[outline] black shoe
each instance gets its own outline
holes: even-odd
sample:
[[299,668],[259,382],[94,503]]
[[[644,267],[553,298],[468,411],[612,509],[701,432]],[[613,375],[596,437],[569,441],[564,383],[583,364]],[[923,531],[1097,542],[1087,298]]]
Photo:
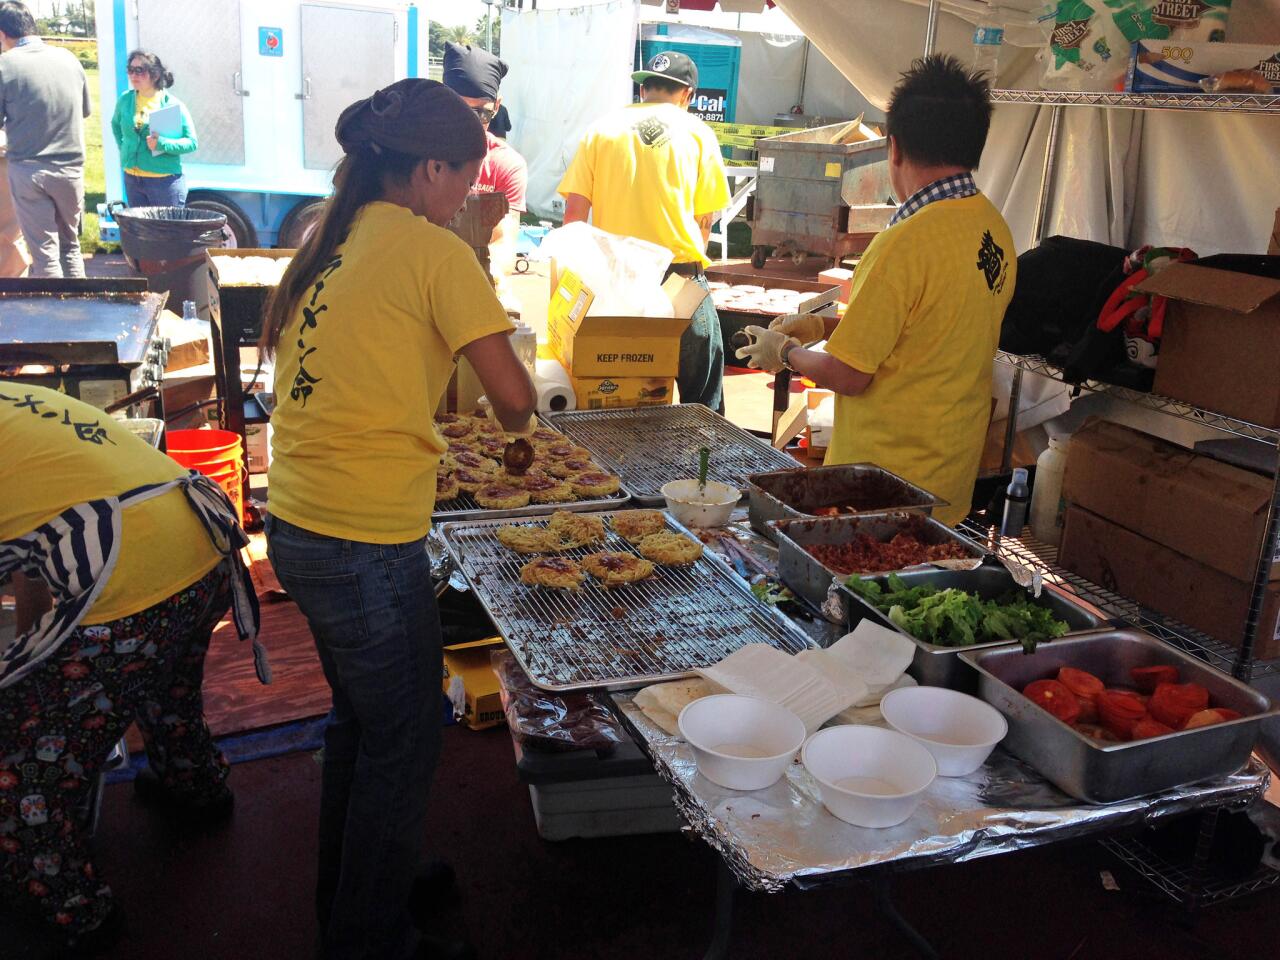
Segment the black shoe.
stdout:
[[134,792],[143,802],[182,814],[183,821],[203,826],[213,826],[223,823],[231,817],[234,807],[234,793],[224,785],[222,792],[212,799],[198,801],[176,795],[165,786],[155,772],[150,767],[143,767],[136,775],[134,781]]
[[451,902],[456,894],[456,873],[446,861],[432,860],[422,865],[414,879],[410,894],[408,908],[414,924],[419,930],[432,930],[440,907]]
[[98,956],[110,950],[118,944],[126,932],[126,918],[122,907],[117,903],[113,903],[110,911],[99,925],[67,939],[63,947],[49,955],[49,960],[76,960]]
[[420,960],[477,960],[478,955],[474,947],[470,943],[460,940],[453,940],[423,934],[420,943],[417,955]]

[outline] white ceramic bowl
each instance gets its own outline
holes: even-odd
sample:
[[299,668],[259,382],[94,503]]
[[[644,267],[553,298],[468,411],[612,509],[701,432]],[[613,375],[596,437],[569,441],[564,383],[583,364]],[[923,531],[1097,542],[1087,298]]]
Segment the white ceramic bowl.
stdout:
[[895,826],[910,818],[918,806],[925,791],[936,778],[937,766],[930,752],[914,739],[892,730],[860,725],[841,725],[821,730],[809,738],[802,751],[803,764],[817,782],[823,803],[834,816],[856,826],[878,828]]
[[881,702],[880,709],[887,723],[894,729],[919,741],[934,756],[940,776],[964,776],[976,771],[1008,732],[1007,720],[993,707],[980,699],[952,690],[938,687],[919,686],[892,690]]
[[735,790],[757,790],[770,786],[779,779],[803,743],[806,732],[802,721],[783,706],[758,698],[729,694],[708,696],[688,704],[678,716],[678,729],[691,747],[700,773],[714,783]]
[[728,485],[709,480],[704,490],[700,492],[697,479],[670,481],[659,490],[666,500],[667,508],[676,520],[687,527],[705,528],[720,527],[727,524],[734,508],[741,497],[741,491]]

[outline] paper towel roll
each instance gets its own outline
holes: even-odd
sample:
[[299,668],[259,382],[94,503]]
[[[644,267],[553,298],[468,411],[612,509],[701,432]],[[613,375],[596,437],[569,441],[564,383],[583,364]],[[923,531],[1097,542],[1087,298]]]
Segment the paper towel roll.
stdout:
[[537,395],[537,412],[556,412],[576,409],[576,398],[571,379],[562,364],[556,359],[541,359],[536,360],[536,370],[533,379]]

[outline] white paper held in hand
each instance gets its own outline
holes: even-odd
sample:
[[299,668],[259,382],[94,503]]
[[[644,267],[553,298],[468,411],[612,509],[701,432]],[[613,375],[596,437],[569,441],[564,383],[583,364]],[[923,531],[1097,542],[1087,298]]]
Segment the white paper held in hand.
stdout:
[[[147,118],[149,133],[168,138],[176,138],[181,136],[183,127],[180,107],[176,104],[161,108],[150,113]],[[157,147],[151,149],[152,156],[160,156],[165,152]]]

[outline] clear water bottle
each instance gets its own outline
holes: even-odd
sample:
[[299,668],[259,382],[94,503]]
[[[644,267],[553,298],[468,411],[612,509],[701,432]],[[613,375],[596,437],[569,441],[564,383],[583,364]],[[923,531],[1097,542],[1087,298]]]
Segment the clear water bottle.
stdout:
[[183,300],[183,311],[182,316],[185,321],[194,321],[199,320],[197,308],[195,301],[189,300]]
[[1026,522],[1029,498],[1028,470],[1024,468],[1014,468],[1012,476],[1012,480],[1007,489],[1003,515],[1000,531],[1002,536],[1019,537]]
[[985,72],[992,86],[998,86],[999,64],[1004,38],[1004,28],[996,23],[984,22],[976,27],[973,37],[974,52],[972,65],[974,70]]

